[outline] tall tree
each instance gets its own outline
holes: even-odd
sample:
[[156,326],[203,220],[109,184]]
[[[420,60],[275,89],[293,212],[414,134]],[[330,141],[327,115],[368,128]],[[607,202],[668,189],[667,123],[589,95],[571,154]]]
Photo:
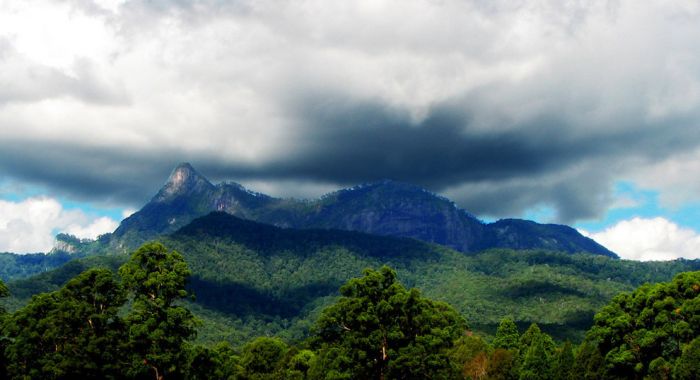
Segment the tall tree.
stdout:
[[509,350],[512,349],[517,349],[519,346],[519,342],[520,336],[516,325],[511,318],[506,317],[501,320],[497,329],[496,335],[493,342],[493,348],[500,348]]
[[132,311],[125,317],[129,327],[130,346],[134,354],[134,367],[137,372],[145,366],[150,369],[155,380],[161,380],[170,374],[183,373],[187,360],[184,342],[195,335],[196,321],[191,311],[176,302],[189,296],[185,288],[190,272],[182,255],[175,251],[169,251],[161,243],[154,242],[143,245],[132,254],[129,261],[118,270],[124,285],[133,295]]
[[577,375],[578,378],[586,380],[597,380],[603,378],[605,368],[604,365],[604,360],[602,355],[596,344],[585,339],[584,341],[578,349],[575,359],[572,373]]
[[587,341],[597,346],[599,352],[604,354],[605,377],[628,377],[632,374],[637,378],[667,376],[682,353],[682,348],[700,334],[700,272],[686,272],[678,275],[670,282],[651,285],[643,285],[633,292],[618,295],[595,316],[593,326],[587,334]]
[[114,280],[112,272],[106,269],[91,269],[70,280],[63,288],[58,291],[33,297],[29,304],[12,315],[6,325],[9,343],[6,349],[9,376],[13,378],[70,379],[72,378],[93,379],[110,379],[121,378],[126,364],[126,357],[124,327],[117,313],[125,301],[125,294],[120,285]]
[[366,269],[363,277],[352,279],[340,289],[342,297],[333,305],[324,310],[316,325],[317,342],[321,350],[319,359],[315,362],[325,370],[317,371],[315,376],[326,378],[358,378],[371,379],[416,378],[443,378],[454,374],[455,370],[447,358],[446,351],[465,330],[466,324],[462,317],[447,304],[423,298],[418,290],[405,288],[396,280],[396,272],[385,266],[377,271]]
[[551,356],[548,354],[544,335],[540,334],[538,335],[534,335],[526,353],[523,362],[520,372],[520,380],[548,380],[552,378],[551,373]]
[[572,371],[574,364],[574,359],[573,348],[571,342],[567,340],[561,348],[557,351],[552,364],[552,376],[554,380],[570,380],[574,379],[574,374]]

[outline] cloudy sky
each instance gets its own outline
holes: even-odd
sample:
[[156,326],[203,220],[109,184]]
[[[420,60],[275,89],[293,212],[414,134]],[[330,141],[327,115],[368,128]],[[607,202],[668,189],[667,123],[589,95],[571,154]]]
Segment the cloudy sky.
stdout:
[[643,260],[700,257],[700,41],[700,5],[697,1],[373,0],[361,1],[165,0],[0,0],[0,251],[29,252],[50,250],[54,234],[62,230],[85,238],[113,230],[121,218],[141,206],[157,191],[175,165],[186,160],[212,180],[232,180],[277,196],[313,197],[337,188],[385,178],[415,183],[448,197],[485,220],[517,216],[574,225],[624,257]]

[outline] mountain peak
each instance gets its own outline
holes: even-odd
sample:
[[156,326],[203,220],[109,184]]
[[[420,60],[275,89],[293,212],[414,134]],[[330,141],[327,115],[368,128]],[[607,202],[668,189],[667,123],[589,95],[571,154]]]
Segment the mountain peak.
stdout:
[[190,178],[198,176],[201,176],[192,166],[190,163],[185,162],[179,164],[171,173],[168,179],[167,183],[172,184],[178,186],[186,182]]
[[194,169],[192,165],[188,163],[181,163],[172,171],[164,186],[155,197],[156,200],[164,200],[177,195],[187,194],[206,189],[213,188],[213,186],[207,179]]

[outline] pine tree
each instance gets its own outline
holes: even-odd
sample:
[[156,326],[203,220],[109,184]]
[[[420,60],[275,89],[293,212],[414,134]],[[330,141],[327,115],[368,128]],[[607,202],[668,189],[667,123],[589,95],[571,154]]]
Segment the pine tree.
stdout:
[[493,342],[493,348],[500,348],[508,350],[517,349],[519,345],[520,336],[517,327],[512,319],[508,318],[503,318],[498,327],[495,338]]
[[547,352],[545,340],[542,335],[535,335],[532,339],[531,343],[528,349],[523,362],[520,373],[520,380],[548,380],[552,378],[550,356]]
[[553,379],[556,380],[570,380],[574,379],[572,371],[574,363],[574,356],[573,351],[572,344],[567,340],[564,344],[560,350],[558,350],[554,358],[552,371]]

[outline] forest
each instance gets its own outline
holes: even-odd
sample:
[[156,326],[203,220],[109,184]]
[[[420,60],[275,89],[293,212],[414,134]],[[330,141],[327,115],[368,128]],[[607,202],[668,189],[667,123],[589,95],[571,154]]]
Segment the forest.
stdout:
[[[700,272],[679,273],[669,282],[642,285],[635,290],[618,294],[595,314],[593,324],[580,344],[554,339],[535,324],[521,330],[510,317],[502,318],[494,335],[477,332],[462,315],[446,302],[430,299],[415,288],[406,288],[394,270],[386,266],[364,270],[361,276],[352,278],[340,287],[340,296],[321,310],[305,338],[291,340],[273,336],[260,336],[235,346],[225,341],[196,341],[201,322],[190,309],[192,272],[182,254],[154,241],[141,246],[115,271],[101,266],[84,270],[55,291],[34,295],[28,303],[12,312],[1,311],[0,377],[12,379],[401,379],[696,379],[700,370]],[[0,295],[6,298],[10,290],[2,283]]]

